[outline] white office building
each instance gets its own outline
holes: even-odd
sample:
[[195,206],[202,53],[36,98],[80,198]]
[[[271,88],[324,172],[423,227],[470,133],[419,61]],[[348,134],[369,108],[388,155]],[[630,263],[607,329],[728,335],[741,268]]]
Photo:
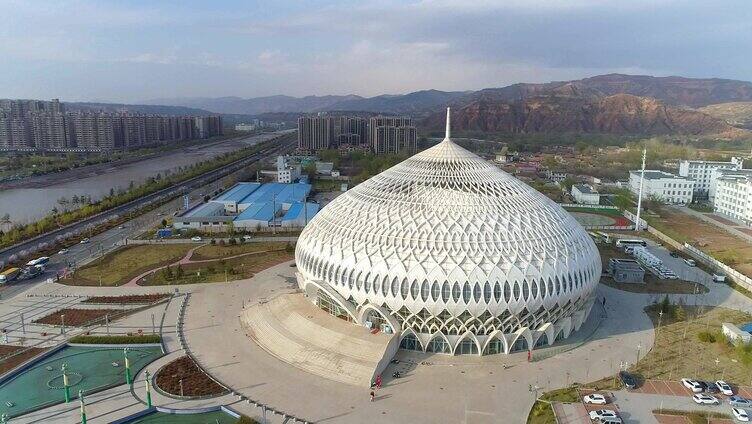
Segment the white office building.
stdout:
[[584,204],[597,205],[600,203],[600,194],[591,186],[584,184],[574,184],[571,189],[571,193],[576,203],[580,204]]
[[738,170],[742,169],[743,159],[733,156],[729,162],[716,161],[688,160],[681,161],[679,165],[679,176],[686,177],[695,181],[694,190],[696,196],[704,197],[708,196],[713,180],[713,171],[720,170]]
[[747,225],[752,226],[752,172],[729,172],[719,177],[715,182],[714,210],[718,213],[726,216],[732,219],[742,222]]
[[[676,204],[688,204],[692,202],[695,181],[688,178],[657,170],[644,170],[643,198],[653,198],[665,203]],[[641,173],[639,170],[630,171],[629,188],[636,196],[639,192]]]

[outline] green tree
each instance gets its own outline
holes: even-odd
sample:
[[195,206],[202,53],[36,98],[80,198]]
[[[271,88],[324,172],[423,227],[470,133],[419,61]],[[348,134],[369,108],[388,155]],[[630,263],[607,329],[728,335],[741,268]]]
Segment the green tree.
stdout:
[[181,265],[179,263],[176,269],[175,276],[178,278],[182,278],[184,275],[184,271]]
[[163,276],[166,280],[170,281],[173,277],[173,275],[171,267],[168,264],[163,270]]

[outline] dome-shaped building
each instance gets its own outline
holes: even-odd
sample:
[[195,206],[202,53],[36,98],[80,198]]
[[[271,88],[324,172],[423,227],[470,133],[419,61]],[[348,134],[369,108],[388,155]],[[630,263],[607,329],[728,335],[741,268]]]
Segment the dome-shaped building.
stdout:
[[567,337],[583,323],[593,303],[595,288],[601,274],[601,261],[595,244],[573,217],[546,196],[449,140],[449,112],[447,116],[447,136],[443,141],[354,187],[323,208],[303,230],[294,253],[298,268],[298,284],[318,306],[343,319],[399,333],[401,348],[455,354],[488,354],[530,350]]

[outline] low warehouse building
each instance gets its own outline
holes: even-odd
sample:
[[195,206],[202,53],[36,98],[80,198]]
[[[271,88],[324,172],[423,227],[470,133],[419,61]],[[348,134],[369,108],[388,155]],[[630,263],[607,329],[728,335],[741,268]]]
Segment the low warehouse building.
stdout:
[[608,267],[608,272],[617,283],[643,283],[645,271],[636,260],[613,258],[609,260]]
[[311,190],[311,184],[299,183],[292,184],[272,183],[265,184],[241,182],[206,203],[201,203],[176,216],[174,227],[178,229],[193,229],[218,232],[226,230],[228,223],[232,222],[236,229],[259,230],[272,227],[303,228],[319,210],[319,205],[306,200]]

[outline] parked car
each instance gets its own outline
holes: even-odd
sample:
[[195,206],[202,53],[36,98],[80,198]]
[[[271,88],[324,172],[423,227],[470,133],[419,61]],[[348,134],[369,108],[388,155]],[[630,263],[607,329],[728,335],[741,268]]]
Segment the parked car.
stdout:
[[730,385],[724,381],[723,380],[719,380],[715,382],[716,386],[721,393],[728,396],[733,396],[734,394],[732,389]]
[[720,404],[720,401],[714,396],[706,394],[694,394],[692,397],[694,402],[698,404],[703,404],[716,405]]
[[694,393],[700,393],[704,390],[704,386],[698,381],[690,379],[684,378],[680,380],[684,386],[689,389]]
[[57,253],[60,255],[64,255],[68,253],[68,249],[66,248],[62,249]]
[[618,417],[605,417],[603,418],[599,418],[595,420],[596,423],[601,424],[623,424],[622,418]]
[[692,267],[696,266],[696,264],[694,260],[690,259],[684,259],[685,264],[688,266]]
[[598,410],[590,411],[589,413],[590,419],[593,420],[605,418],[610,417],[616,417],[618,416],[616,412],[612,410],[606,409],[600,409],[602,410]]
[[583,401],[586,403],[591,404],[608,404],[607,400],[604,395],[595,393],[593,394],[587,395],[583,397]]
[[200,236],[195,236],[191,238],[191,241],[195,242],[199,242],[203,240],[202,239]]
[[746,411],[745,409],[738,408],[734,407],[733,409],[732,407],[732,412],[735,417],[738,421],[746,422],[750,422],[749,416]]
[[625,371],[620,371],[619,373],[619,377],[623,385],[628,389],[635,389],[637,386],[637,381],[635,377],[629,373]]
[[671,251],[670,254],[670,256],[675,258],[679,257],[679,256],[678,252],[674,251]]
[[706,393],[713,394],[720,393],[720,391],[716,385],[715,382],[709,381],[708,382],[700,381],[700,382],[704,387],[704,392]]
[[89,238],[85,238],[80,241],[80,244],[86,244],[90,243],[90,239]]
[[737,395],[735,395],[728,398],[729,403],[732,407],[736,407],[747,408],[752,407],[752,401],[749,400],[744,398]]

